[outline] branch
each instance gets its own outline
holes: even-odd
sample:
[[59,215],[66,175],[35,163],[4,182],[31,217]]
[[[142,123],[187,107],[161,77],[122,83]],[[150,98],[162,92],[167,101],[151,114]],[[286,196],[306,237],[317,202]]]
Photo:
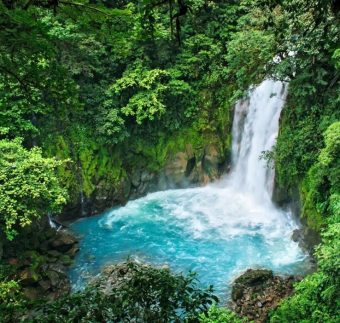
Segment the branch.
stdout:
[[107,16],[111,16],[111,15],[104,11],[95,7],[93,7],[89,5],[76,2],[60,1],[59,2],[60,4],[69,5],[77,7],[84,7],[84,8],[92,10],[98,12]]
[[12,76],[13,78],[17,80],[17,81],[22,87],[27,94],[29,94],[29,85],[13,72],[9,69],[4,66],[1,66],[0,64],[0,69],[1,69],[6,73]]

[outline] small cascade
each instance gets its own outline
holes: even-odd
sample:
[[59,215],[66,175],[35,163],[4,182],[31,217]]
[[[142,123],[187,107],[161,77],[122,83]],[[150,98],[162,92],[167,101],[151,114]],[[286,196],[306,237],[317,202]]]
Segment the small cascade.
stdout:
[[78,181],[80,188],[79,194],[80,202],[80,215],[81,217],[85,217],[86,216],[85,203],[85,198],[83,188],[83,179],[82,170],[82,166],[80,161],[78,161],[78,171],[77,173]]
[[50,213],[48,215],[48,220],[50,228],[57,230],[57,226],[55,222],[54,222]]
[[63,225],[57,221],[52,217],[50,213],[48,215],[48,220],[50,228],[54,229],[54,230],[58,231],[62,229],[63,229]]
[[85,207],[85,200],[83,190],[81,186],[80,191],[80,201],[81,213],[81,217],[85,217],[86,216]]
[[266,80],[257,87],[249,92],[249,96],[245,99],[239,101],[235,106],[234,119],[232,133],[233,140],[232,145],[232,156],[233,170],[231,175],[230,182],[236,189],[241,189],[250,194],[262,202],[270,203],[273,190],[274,180],[274,169],[266,166],[266,161],[260,158],[262,153],[273,148],[278,133],[280,113],[283,107],[287,93],[287,87],[285,83],[271,80]]

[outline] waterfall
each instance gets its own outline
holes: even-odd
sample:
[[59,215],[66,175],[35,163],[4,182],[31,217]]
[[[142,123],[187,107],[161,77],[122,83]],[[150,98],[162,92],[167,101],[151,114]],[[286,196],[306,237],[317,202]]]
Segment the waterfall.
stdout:
[[280,114],[284,104],[287,93],[287,87],[285,83],[279,81],[265,80],[259,86],[254,89],[250,90],[248,97],[237,102],[235,106],[234,118],[232,132],[232,158],[233,170],[230,177],[230,182],[236,189],[244,191],[252,195],[258,200],[263,203],[270,203],[274,184],[274,171],[272,167],[267,167],[266,160],[260,159],[261,153],[272,149],[275,143],[278,132]]
[[[98,273],[103,265],[124,260],[128,255],[136,259],[160,265],[168,264],[171,269],[180,272],[192,270],[198,272],[201,283],[214,285],[218,294],[222,296],[228,295],[229,284],[235,277],[248,268],[266,267],[280,274],[302,274],[308,267],[307,256],[291,238],[292,233],[298,226],[290,212],[277,208],[271,200],[274,178],[274,170],[267,167],[266,161],[260,159],[261,153],[272,149],[278,133],[279,118],[286,96],[286,83],[266,80],[257,87],[249,91],[248,97],[236,103],[232,133],[232,171],[222,180],[203,187],[162,191],[149,194],[142,198],[128,202],[124,207],[111,209],[97,217],[89,217],[78,221],[72,225],[73,230],[84,237],[75,265],[69,274],[74,288],[81,288],[84,284],[84,277]],[[89,255],[95,259],[89,263]]]

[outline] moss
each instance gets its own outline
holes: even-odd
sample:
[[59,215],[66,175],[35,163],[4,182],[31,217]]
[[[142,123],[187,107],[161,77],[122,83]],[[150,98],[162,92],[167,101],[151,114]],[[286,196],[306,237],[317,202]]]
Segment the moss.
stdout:
[[316,200],[316,196],[318,192],[315,188],[315,182],[317,169],[314,165],[311,169],[306,177],[303,181],[300,188],[301,195],[301,199],[303,204],[302,213],[302,217],[306,218],[308,226],[314,230],[319,231],[322,226],[326,224],[321,212],[317,208]]
[[[137,169],[146,169],[151,172],[158,172],[163,168],[168,158],[180,151],[185,151],[190,144],[194,154],[198,159],[202,158],[205,146],[212,144],[218,149],[220,156],[226,156],[230,154],[231,138],[231,104],[226,100],[214,106],[214,96],[207,90],[204,95],[207,99],[200,114],[200,121],[178,131],[171,133],[161,131],[152,137],[135,136],[118,145],[110,146],[98,140],[91,130],[76,124],[62,134],[45,136],[43,145],[45,154],[49,156],[55,156],[59,159],[66,160],[64,164],[58,168],[58,175],[64,187],[68,188],[71,203],[77,203],[81,190],[87,198],[92,196],[100,183],[113,188],[117,186]],[[220,93],[220,96],[225,94],[231,89],[227,89],[225,93]]]
[[171,136],[161,133],[159,134],[158,139],[155,143],[150,143],[149,141],[142,138],[136,139],[130,148],[130,152],[126,154],[128,163],[131,169],[140,168],[145,168],[152,172],[158,172],[165,164],[168,157],[180,151],[184,151],[187,149],[187,145],[191,145],[194,153],[197,156],[202,155],[204,147],[209,144],[214,144],[218,149],[220,154],[224,156],[226,147],[230,148],[230,136],[227,136],[226,142],[220,140],[220,137],[214,133],[210,132],[200,133],[194,127],[181,130]]

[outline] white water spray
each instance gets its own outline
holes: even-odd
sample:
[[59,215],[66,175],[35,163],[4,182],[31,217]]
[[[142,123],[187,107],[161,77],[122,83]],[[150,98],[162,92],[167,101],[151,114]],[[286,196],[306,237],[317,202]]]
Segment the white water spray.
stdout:
[[266,80],[257,87],[251,91],[249,97],[238,102],[235,107],[234,119],[232,133],[233,140],[232,145],[232,155],[233,171],[231,175],[230,182],[236,189],[249,193],[262,203],[270,203],[274,182],[274,170],[266,165],[266,161],[260,158],[262,153],[266,151],[270,151],[275,143],[278,132],[280,114],[284,104],[287,92],[287,88],[286,84],[278,81]]

